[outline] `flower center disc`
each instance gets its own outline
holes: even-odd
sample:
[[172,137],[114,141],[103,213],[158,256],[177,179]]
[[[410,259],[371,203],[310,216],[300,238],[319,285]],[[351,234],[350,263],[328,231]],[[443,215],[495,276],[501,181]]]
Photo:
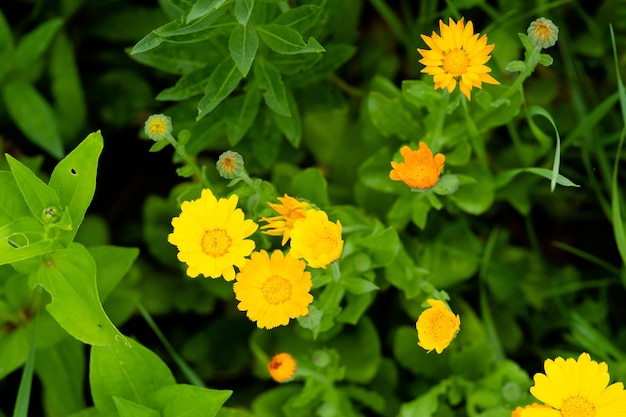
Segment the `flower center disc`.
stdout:
[[203,237],[201,244],[203,252],[209,256],[216,258],[222,257],[229,249],[231,245],[231,239],[224,229],[214,229],[206,232]]
[[465,73],[467,69],[469,63],[469,59],[467,53],[463,50],[459,49],[455,49],[446,53],[443,60],[443,69],[449,74],[455,76],[459,76]]
[[585,398],[578,396],[574,396],[566,399],[563,403],[561,409],[561,417],[594,417],[596,414],[595,406]]
[[451,316],[442,312],[437,312],[432,318],[430,330],[433,338],[437,341],[441,341],[446,340],[450,337],[451,329],[453,329],[457,326],[453,316]]
[[261,288],[264,297],[269,304],[275,305],[280,304],[286,301],[290,298],[292,290],[291,284],[285,279],[279,276],[274,275],[268,278],[263,284]]

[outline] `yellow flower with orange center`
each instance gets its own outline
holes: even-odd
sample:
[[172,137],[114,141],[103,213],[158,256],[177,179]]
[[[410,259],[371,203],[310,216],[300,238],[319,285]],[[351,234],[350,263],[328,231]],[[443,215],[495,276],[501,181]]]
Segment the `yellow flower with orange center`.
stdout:
[[255,246],[254,240],[245,239],[257,230],[258,226],[254,221],[244,218],[243,210],[236,208],[238,200],[237,195],[217,200],[209,189],[204,189],[199,199],[183,202],[181,206],[181,215],[172,219],[173,232],[168,235],[168,241],[178,248],[178,259],[188,265],[187,275],[193,278],[201,274],[207,277],[216,278],[223,276],[228,282],[235,278],[234,266],[241,268],[246,262],[246,257],[251,253]]
[[297,318],[308,314],[308,306],[314,300],[309,292],[312,286],[311,274],[305,270],[306,264],[288,254],[284,255],[282,251],[277,250],[273,252],[271,258],[265,250],[258,252],[253,252],[250,259],[236,276],[236,281],[233,287],[240,311],[247,311],[247,317],[256,323],[258,327],[270,329],[282,325],[287,325],[290,319]]
[[403,146],[400,151],[404,161],[399,163],[394,161],[391,162],[392,169],[389,175],[392,180],[398,181],[402,181],[410,187],[417,190],[424,190],[432,187],[438,183],[441,172],[444,166],[445,158],[444,154],[438,153],[434,156],[429,148],[424,142],[419,142],[419,150],[413,150],[407,146]]
[[300,259],[304,259],[308,265],[314,268],[325,268],[330,264],[340,258],[343,250],[342,227],[340,222],[333,223],[328,218],[327,213],[321,210],[308,209],[305,217],[296,221],[291,232],[291,247],[290,254],[294,257]]
[[281,204],[277,204],[268,202],[267,204],[279,214],[278,216],[268,217],[264,217],[259,220],[269,223],[261,227],[263,233],[274,236],[282,236],[282,245],[284,246],[289,239],[291,231],[296,220],[304,218],[306,214],[306,210],[310,208],[310,204],[306,202],[298,200],[284,193],[284,197],[277,197]]
[[280,353],[275,355],[274,355],[268,363],[268,371],[270,375],[275,381],[280,383],[285,382],[293,378],[296,372],[297,364],[293,356],[288,353]]
[[576,359],[558,357],[554,360],[548,359],[544,362],[545,374],[541,373],[535,374],[534,379],[535,384],[530,389],[531,394],[541,401],[550,406],[550,409],[536,408],[526,408],[521,411],[521,417],[614,417],[626,415],[626,392],[622,383],[618,382],[608,385],[610,378],[607,363],[593,361],[588,353],[583,353]]
[[426,66],[420,71],[433,76],[435,88],[447,89],[450,94],[455,88],[458,82],[460,90],[470,100],[472,87],[482,89],[482,83],[497,84],[500,83],[488,74],[492,70],[484,64],[491,58],[490,54],[495,45],[487,45],[487,35],[480,37],[479,33],[474,34],[473,23],[469,20],[466,25],[462,17],[456,24],[450,17],[448,26],[439,20],[440,35],[433,31],[431,36],[421,35],[425,43],[429,46],[431,50],[417,49],[423,58],[419,62]]
[[454,315],[442,300],[428,299],[427,302],[431,307],[423,311],[418,318],[416,325],[419,342],[417,344],[429,352],[434,349],[439,354],[447,347],[455,337],[460,328],[460,319],[458,315]]

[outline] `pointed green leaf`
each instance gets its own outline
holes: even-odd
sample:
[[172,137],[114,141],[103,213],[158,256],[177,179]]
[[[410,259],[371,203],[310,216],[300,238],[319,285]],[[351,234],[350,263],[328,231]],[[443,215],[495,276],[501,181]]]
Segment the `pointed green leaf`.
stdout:
[[169,368],[156,354],[134,340],[126,339],[125,342],[119,341],[109,346],[93,346],[91,350],[89,378],[90,382],[92,398],[96,407],[101,414],[116,412],[117,408],[113,396],[123,398],[132,402],[149,407],[155,392],[163,387],[175,384],[175,380]]
[[245,25],[241,24],[235,28],[231,34],[228,46],[231,57],[244,77],[247,75],[251,67],[257,51],[259,43],[259,39],[256,31],[253,25]]
[[130,50],[130,55],[140,54],[151,50],[155,48],[164,42],[163,38],[153,32],[151,32],[134,45],[131,51]]
[[285,116],[272,112],[272,116],[276,124],[294,148],[298,148],[299,147],[302,135],[302,122],[295,97],[291,91],[291,89],[286,87],[286,95],[289,107],[290,116]]
[[4,103],[11,118],[28,139],[54,157],[59,159],[64,155],[63,142],[60,134],[55,115],[50,105],[36,89],[30,84],[20,81],[15,81],[4,86],[2,90]]
[[301,33],[312,27],[317,21],[327,1],[325,0],[319,5],[305,4],[288,10],[277,17],[272,23],[285,26]]
[[49,186],[57,192],[62,208],[68,207],[71,219],[73,236],[82,222],[86,211],[92,200],[95,190],[98,160],[103,148],[103,139],[99,130],[90,134],[70,153],[58,163],[51,175]]
[[158,411],[118,396],[114,396],[113,399],[120,417],[161,417],[161,415]]
[[0,206],[0,227],[5,225],[18,218],[29,216],[31,212],[23,197],[21,192],[11,172],[5,171],[0,171],[0,193],[3,197],[3,202]]
[[229,97],[225,104],[226,105],[224,118],[226,122],[228,139],[231,146],[235,145],[241,140],[251,127],[255,120],[259,111],[261,99],[261,94],[257,86],[248,86],[245,94],[234,97]]
[[340,280],[340,284],[348,291],[354,294],[363,294],[371,292],[380,288],[372,282],[363,278],[347,276],[342,276]]
[[[185,74],[178,80],[174,86],[166,89],[157,95],[156,99],[164,101],[178,101],[186,99],[199,94],[203,93],[214,68],[210,66],[207,66]],[[169,142],[164,141],[166,145]]]
[[186,384],[177,384],[163,387],[154,393],[151,404],[154,408],[158,408],[163,416],[170,417],[214,417],[225,402],[231,395],[233,391],[208,389]]
[[88,249],[96,264],[98,293],[103,303],[108,296],[129,270],[139,254],[139,250],[136,248],[123,247],[108,245],[89,247]]
[[287,98],[286,89],[280,73],[276,67],[268,61],[259,57],[255,66],[254,74],[260,88],[265,91],[263,96],[267,105],[270,109],[278,114],[289,117],[291,114],[289,110],[289,103]]
[[33,65],[36,60],[42,56],[63,24],[63,19],[57,18],[48,21],[42,24],[24,36],[19,42],[15,51],[15,66],[20,69],[26,69]]
[[314,38],[310,37],[307,43],[305,43],[300,33],[295,30],[283,25],[273,24],[258,26],[257,30],[261,38],[266,45],[276,52],[283,54],[288,54],[311,53],[324,52],[325,50]]
[[247,25],[249,19],[252,13],[254,5],[254,0],[235,0],[234,14],[239,24],[243,25]]
[[234,61],[229,56],[217,66],[211,75],[207,83],[204,96],[200,101],[198,105],[198,115],[196,119],[199,120],[216,108],[238,85],[242,78],[242,74],[238,69]]
[[192,21],[211,14],[222,7],[232,2],[232,0],[197,0],[194,4],[188,14],[186,20],[188,23]]
[[44,231],[43,227],[39,221],[32,217],[24,217],[15,220],[1,227],[0,228],[0,265],[16,262],[38,256],[54,250],[61,249],[63,246],[58,240],[46,239],[44,235]]
[[12,32],[10,27],[4,15],[0,9],[0,55],[3,55],[14,50],[14,41]]
[[96,265],[93,258],[84,246],[77,243],[71,243],[67,248],[59,250],[45,256],[39,269],[29,275],[29,286],[42,285],[51,296],[52,300],[45,308],[65,330],[75,338],[85,343],[95,345],[108,345],[114,343],[117,337],[124,338],[110,320],[104,311],[98,295],[96,283]]

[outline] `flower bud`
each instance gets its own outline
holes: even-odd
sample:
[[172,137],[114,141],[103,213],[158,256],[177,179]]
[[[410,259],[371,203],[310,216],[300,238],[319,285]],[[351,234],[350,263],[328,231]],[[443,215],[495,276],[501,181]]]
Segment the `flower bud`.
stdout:
[[532,22],[528,28],[527,31],[528,36],[533,45],[545,49],[554,45],[558,39],[558,28],[551,20],[541,17]]
[[244,162],[242,157],[239,153],[231,151],[226,151],[221,154],[216,164],[216,167],[220,176],[227,179],[233,179],[241,175],[243,171],[244,166]]
[[44,224],[57,223],[60,219],[60,214],[59,209],[55,206],[48,206],[42,210],[41,219]]
[[171,135],[172,129],[172,125],[171,118],[162,114],[157,114],[149,116],[145,123],[144,130],[147,136],[151,139],[155,141],[160,141],[164,139],[169,135]]

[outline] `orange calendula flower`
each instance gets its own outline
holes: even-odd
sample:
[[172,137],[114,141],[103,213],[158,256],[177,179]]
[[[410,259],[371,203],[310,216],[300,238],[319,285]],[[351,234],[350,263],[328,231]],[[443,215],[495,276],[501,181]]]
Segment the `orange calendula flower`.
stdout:
[[431,307],[423,311],[418,318],[416,325],[419,342],[417,344],[429,352],[435,349],[439,355],[450,344],[460,329],[460,320],[459,316],[452,313],[442,300],[428,299],[427,302]]
[[277,204],[268,202],[267,204],[279,214],[278,216],[268,217],[264,217],[259,220],[269,223],[261,227],[263,233],[274,236],[282,236],[282,245],[284,246],[289,239],[291,231],[296,220],[306,217],[306,211],[310,208],[310,204],[306,202],[298,200],[284,193],[284,197],[277,197],[281,204]]
[[282,383],[287,381],[293,378],[295,374],[297,365],[295,360],[291,354],[287,353],[279,353],[272,357],[268,364],[268,370],[271,377],[277,382]]
[[399,150],[405,161],[400,163],[393,161],[391,163],[392,169],[389,175],[392,180],[398,181],[402,181],[410,187],[417,190],[425,190],[432,187],[438,183],[441,172],[444,166],[445,156],[438,152],[434,157],[431,151],[424,142],[419,142],[419,150],[412,150],[409,146],[404,146]]
[[295,258],[278,250],[274,251],[270,257],[266,251],[262,250],[258,252],[252,252],[250,259],[236,276],[236,281],[233,287],[240,311],[247,311],[248,318],[256,323],[258,327],[270,329],[282,325],[287,325],[290,319],[297,318],[308,314],[308,306],[314,299],[309,292],[312,286],[311,276],[310,272],[305,271],[306,264],[301,260]]
[[614,417],[626,415],[626,391],[621,381],[609,385],[610,377],[606,363],[593,361],[588,353],[583,353],[576,359],[558,357],[554,360],[548,359],[544,362],[545,374],[539,373],[534,375],[534,385],[530,389],[531,394],[541,401],[550,406],[550,409],[538,408],[526,408],[521,411],[521,417]]
[[340,222],[333,223],[328,218],[327,213],[321,210],[310,209],[306,211],[306,217],[296,221],[291,232],[291,249],[290,254],[296,258],[305,260],[310,267],[317,268],[325,268],[333,262],[340,258],[343,250],[342,227]]
[[431,36],[421,35],[425,43],[429,46],[431,50],[417,49],[423,58],[419,62],[426,66],[420,71],[433,76],[436,88],[447,89],[450,93],[454,90],[458,82],[461,92],[470,100],[472,87],[482,89],[482,83],[497,84],[500,83],[488,74],[492,70],[484,64],[491,58],[490,54],[495,45],[487,45],[487,35],[480,37],[479,33],[474,34],[473,24],[469,20],[466,25],[462,17],[456,24],[450,17],[448,26],[439,20],[440,36],[433,31]]
[[183,202],[181,206],[181,215],[172,219],[173,232],[168,235],[168,241],[178,248],[178,259],[188,265],[187,275],[193,278],[201,274],[207,277],[217,278],[223,276],[225,280],[230,281],[235,278],[234,266],[241,268],[246,262],[246,257],[253,251],[255,244],[253,240],[246,238],[254,233],[259,226],[250,219],[244,219],[243,210],[236,208],[238,200],[237,194],[227,198],[216,199],[210,189],[204,189],[199,199]]
[[521,417],[522,415],[522,411],[527,409],[536,408],[551,408],[551,407],[545,404],[532,403],[532,404],[524,406],[525,407],[519,406],[514,410],[512,412],[511,417]]

